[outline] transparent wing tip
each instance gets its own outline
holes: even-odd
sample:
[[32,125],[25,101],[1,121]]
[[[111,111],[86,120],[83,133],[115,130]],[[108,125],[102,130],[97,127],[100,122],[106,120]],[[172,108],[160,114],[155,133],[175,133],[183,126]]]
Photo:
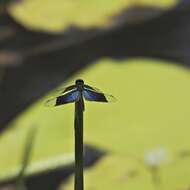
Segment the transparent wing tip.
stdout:
[[43,104],[47,107],[54,107],[56,104],[56,98],[51,99],[48,100]]
[[112,103],[117,102],[117,100],[113,95],[109,95],[105,94],[105,96],[107,100],[107,101]]

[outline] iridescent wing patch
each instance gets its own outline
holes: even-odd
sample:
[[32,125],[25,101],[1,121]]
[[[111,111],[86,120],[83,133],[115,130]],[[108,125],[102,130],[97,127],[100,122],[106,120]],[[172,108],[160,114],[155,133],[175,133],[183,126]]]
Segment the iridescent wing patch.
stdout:
[[54,97],[49,99],[45,102],[45,106],[54,107],[52,106],[57,106],[70,103],[78,101],[80,97],[80,95],[79,91],[75,90],[74,90],[67,92],[60,96]]
[[111,95],[105,94],[100,91],[95,91],[95,89],[91,87],[92,88],[87,88],[85,87],[83,91],[83,95],[85,99],[85,100],[89,101],[104,102],[114,102],[117,100]]

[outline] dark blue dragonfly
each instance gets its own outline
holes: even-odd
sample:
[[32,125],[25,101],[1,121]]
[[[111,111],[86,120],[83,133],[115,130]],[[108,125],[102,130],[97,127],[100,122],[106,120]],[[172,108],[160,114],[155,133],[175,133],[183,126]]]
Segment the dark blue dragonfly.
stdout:
[[109,102],[113,102],[117,100],[111,95],[105,94],[98,89],[95,88],[88,85],[84,84],[84,81],[80,79],[78,79],[77,81],[76,79],[75,85],[72,85],[60,90],[56,93],[54,97],[52,97],[46,101],[45,105],[48,106],[52,107],[53,106],[57,106],[70,103],[76,102],[80,100],[84,101],[83,100],[83,98],[88,101],[102,102],[106,103]]

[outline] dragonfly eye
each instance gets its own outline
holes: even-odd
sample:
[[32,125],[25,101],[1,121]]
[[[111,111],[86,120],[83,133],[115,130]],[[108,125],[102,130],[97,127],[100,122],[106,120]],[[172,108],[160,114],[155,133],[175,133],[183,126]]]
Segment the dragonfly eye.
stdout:
[[77,79],[75,82],[76,85],[83,85],[84,83],[85,82],[81,79]]

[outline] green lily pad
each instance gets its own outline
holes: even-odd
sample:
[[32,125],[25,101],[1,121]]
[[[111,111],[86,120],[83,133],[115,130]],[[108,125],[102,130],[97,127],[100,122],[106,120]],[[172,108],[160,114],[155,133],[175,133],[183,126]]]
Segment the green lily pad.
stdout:
[[[161,64],[155,61],[141,60],[121,61],[120,64],[110,60],[104,60],[99,63],[99,66],[95,65],[93,69],[84,71],[80,76],[86,80],[89,84],[93,84],[103,90],[114,95],[119,100],[115,103],[106,105],[104,104],[91,103],[87,102],[85,116],[85,134],[87,143],[92,143],[111,151],[126,153],[137,153],[144,152],[144,148],[149,149],[160,145],[163,145],[170,149],[182,148],[190,145],[188,138],[190,121],[189,116],[190,112],[189,108],[190,104],[189,100],[190,92],[188,86],[190,82],[190,78],[189,71],[184,69],[166,64]],[[180,143],[175,143],[176,141],[180,141]],[[97,66],[100,69],[96,70]]]
[[[59,163],[63,168],[64,164],[66,165],[73,163],[73,149],[74,145],[73,138],[73,130],[72,105],[69,105],[66,109],[67,113],[63,114],[65,117],[60,117],[60,112],[64,113],[60,109],[56,110],[49,109],[43,106],[43,102],[38,103],[19,117],[12,125],[0,138],[0,152],[1,156],[0,158],[1,162],[0,167],[1,168],[0,177],[4,179],[10,175],[12,176],[18,171],[21,164],[23,152],[28,132],[33,125],[38,128],[34,144],[30,163],[29,168],[29,174],[42,171],[53,167]],[[59,114],[56,114],[57,111]]]
[[[130,189],[137,190],[141,189],[146,190],[163,189],[161,190],[174,189],[181,189],[186,186],[188,186],[190,172],[187,167],[190,161],[190,159],[183,161],[179,161],[175,163],[169,163],[166,165],[160,166],[157,171],[153,171],[149,169],[144,165],[134,158],[121,155],[117,154],[118,155],[110,155],[104,158],[93,167],[89,169],[85,170],[85,189],[94,190],[101,190],[103,189],[108,190],[113,190],[118,189],[123,190]],[[65,185],[64,183],[60,188],[60,190],[69,190],[73,189],[74,180],[72,176]],[[154,177],[158,177],[156,182]]]
[[[138,156],[143,155],[145,151],[157,147],[163,147],[172,152],[188,149],[190,144],[189,139],[190,124],[189,113],[189,103],[190,91],[189,87],[190,79],[189,71],[183,68],[168,64],[164,62],[152,60],[140,59],[117,61],[109,59],[104,59],[85,69],[77,74],[68,81],[64,85],[72,84],[76,78],[83,78],[86,83],[114,95],[119,100],[115,103],[105,104],[86,102],[85,121],[84,131],[85,135],[85,142],[117,154]],[[4,133],[0,138],[0,177],[10,174],[13,170],[19,166],[21,159],[26,136],[28,131],[32,125],[38,126],[38,130],[31,160],[31,166],[39,162],[42,163],[48,160],[53,160],[59,158],[68,158],[72,161],[71,155],[73,151],[74,143],[73,113],[74,109],[73,104],[52,108],[44,107],[44,101],[48,98],[45,97],[30,108],[12,123],[11,128]]]
[[9,11],[15,18],[17,20],[24,25],[30,28],[41,30],[52,31],[56,32],[63,31],[71,26],[75,25],[74,26],[82,28],[97,27],[101,26],[101,27],[109,25],[112,21],[112,17],[118,15],[122,11],[134,5],[164,7],[168,8],[174,5],[179,1],[175,0],[157,0],[153,1],[149,0],[130,0],[132,1],[114,0],[111,1],[107,0],[96,0],[92,1],[82,0],[78,1],[66,0],[62,1],[58,0],[50,1],[52,0],[24,0],[23,2],[10,6]]
[[[137,183],[138,179],[140,181],[145,178],[148,174],[143,167],[142,167],[136,162],[131,159],[117,155],[118,156],[110,155],[112,156],[107,156],[99,161],[95,166],[89,169],[85,170],[85,189],[93,190],[108,189],[119,189],[123,190],[127,188],[130,184],[132,182]],[[66,184],[63,185],[60,189],[68,190],[73,189],[73,177],[71,177]],[[140,183],[139,186],[140,188]]]

